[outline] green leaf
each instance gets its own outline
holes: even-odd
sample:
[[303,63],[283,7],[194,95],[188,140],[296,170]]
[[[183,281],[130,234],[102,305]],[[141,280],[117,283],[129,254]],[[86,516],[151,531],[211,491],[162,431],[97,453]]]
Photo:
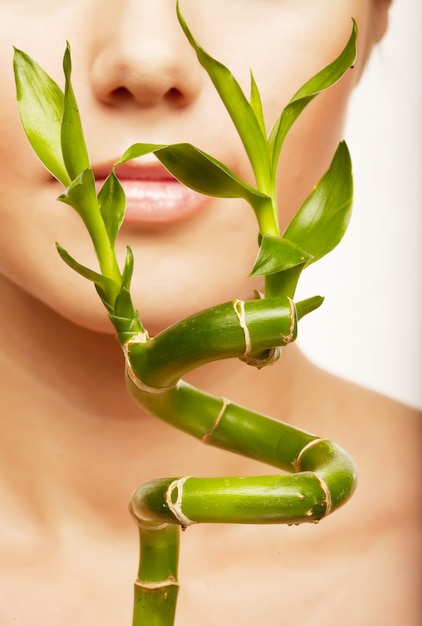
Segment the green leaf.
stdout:
[[261,97],[260,93],[253,75],[252,70],[250,74],[251,78],[251,86],[250,103],[253,110],[256,118],[260,126],[263,136],[266,136],[266,130],[263,109]]
[[126,162],[133,159],[138,158],[150,153],[154,152],[159,149],[165,147],[165,144],[138,143],[135,143],[127,149],[119,160],[115,164],[115,166]]
[[321,306],[324,300],[323,296],[314,296],[295,303],[297,313],[298,317],[298,320],[302,319],[304,316],[315,310]]
[[188,143],[183,143],[170,145],[137,143],[132,145],[115,164],[116,166],[132,159],[138,158],[153,151],[156,156],[172,175],[185,185],[200,193],[214,197],[237,198],[243,198],[254,208],[259,221],[264,211],[272,213],[271,200],[268,196],[253,188],[238,177],[226,166],[218,160]]
[[185,21],[180,11],[179,2],[177,2],[177,13],[180,24],[189,42],[196,52],[199,61],[206,71],[214,85],[236,128],[247,153],[255,175],[258,187],[263,191],[268,192],[271,176],[266,137],[252,107],[236,79],[227,67],[209,55],[198,43],[194,38]]
[[[114,249],[109,237],[100,209],[95,187],[95,181],[93,173],[91,169],[86,169],[75,179],[58,199],[74,208],[82,219],[91,237],[97,257],[99,261],[102,273],[111,279],[112,286],[120,285],[121,277]],[[116,290],[114,294],[109,294],[109,301],[113,302],[117,294]]]
[[299,265],[304,265],[312,260],[312,256],[294,243],[284,238],[263,234],[261,237],[261,243],[257,258],[253,269],[250,275],[255,276],[269,275],[286,270]]
[[95,283],[102,291],[106,300],[107,298],[106,294],[111,292],[115,287],[112,280],[90,269],[76,261],[60,244],[56,243],[56,246],[59,254],[63,261],[72,269],[85,278]]
[[114,169],[106,179],[98,195],[98,201],[101,213],[111,245],[114,246],[115,241],[124,217],[126,206],[126,197],[123,189],[116,175]]
[[320,93],[335,84],[350,68],[353,64],[356,58],[356,49],[357,27],[356,23],[353,19],[353,26],[351,35],[344,49],[338,57],[331,63],[305,83],[296,93],[292,98],[288,104],[283,110],[281,115],[276,122],[270,134],[269,142],[272,158],[271,156],[272,169],[276,172],[279,155],[286,136],[289,130],[295,121],[307,105]]
[[283,238],[287,239],[308,252],[312,257],[308,264],[315,262],[333,249],[341,240],[347,228],[351,214],[353,191],[352,166],[349,152],[346,143],[340,142],[329,169],[315,188],[308,197],[293,219],[284,233]]
[[90,226],[92,221],[92,217],[96,214],[100,215],[95,186],[95,180],[91,169],[86,169],[78,175],[58,198],[59,202],[60,201],[73,207],[82,218],[91,234]]
[[211,156],[188,143],[169,145],[157,151],[156,156],[171,173],[180,181],[187,186],[203,194],[216,197],[235,198],[244,198],[256,209],[260,208],[263,203],[267,203],[269,198],[244,182],[222,163]]
[[134,315],[134,311],[130,293],[129,290],[123,287],[120,291],[116,299],[114,315],[119,318],[128,320],[129,321],[133,319]]
[[129,291],[134,267],[134,259],[132,250],[128,245],[126,249],[126,254],[125,265],[122,274],[122,283],[121,281],[122,286]]
[[67,45],[63,61],[63,68],[66,80],[63,115],[61,133],[61,137],[63,157],[68,172],[72,180],[76,178],[82,171],[88,169],[90,165],[88,153],[84,137],[80,116],[71,81],[71,72],[72,68],[69,43]]
[[108,313],[110,315],[112,315],[114,311],[114,303],[110,302],[108,294],[96,283],[95,284],[95,288]]
[[129,289],[123,286],[116,298],[114,308],[109,315],[109,317],[117,332],[117,339],[123,344],[133,336],[140,332],[145,333],[143,326],[138,313],[134,308],[131,296]]
[[14,56],[14,69],[19,113],[25,134],[38,157],[50,173],[66,187],[71,181],[64,163],[61,146],[61,127],[63,112],[63,103],[64,95],[62,90],[34,60],[22,51],[15,49]]

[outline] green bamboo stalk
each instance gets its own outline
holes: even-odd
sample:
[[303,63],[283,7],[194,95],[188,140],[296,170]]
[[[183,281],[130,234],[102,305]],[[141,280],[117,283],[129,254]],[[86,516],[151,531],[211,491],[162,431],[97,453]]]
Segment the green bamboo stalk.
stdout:
[[[179,551],[179,527],[173,524],[164,524],[145,526],[135,517],[139,531],[140,543],[142,547],[143,558],[139,562],[138,576],[134,586],[133,626],[173,626],[175,617],[177,598],[179,587],[177,580],[178,559]],[[132,504],[130,508],[133,516]]]
[[[257,505],[252,515],[247,514],[248,498],[240,493],[231,510],[227,504],[221,521],[236,523],[295,523],[319,520],[341,506],[352,494],[356,485],[356,469],[354,463],[342,449],[334,443],[320,438],[267,416],[253,412],[232,402],[206,393],[180,380],[172,388],[164,390],[149,389],[133,375],[132,371],[127,369],[127,379],[129,391],[136,401],[150,413],[207,444],[260,461],[286,471],[299,473],[292,481],[299,491],[291,490],[292,476],[282,476],[242,478],[240,483],[230,478],[216,479],[211,483],[211,479],[199,479],[204,495],[196,506],[192,494],[184,489],[182,501],[185,507],[185,494],[188,499],[186,517],[194,522],[217,521],[219,513],[212,513],[214,507],[223,515],[222,509],[213,496],[208,499],[205,494],[226,495],[226,486],[233,497],[234,492],[233,485],[244,485]],[[147,516],[141,502],[146,493],[151,498],[151,490],[164,488],[160,482],[153,482],[135,492],[132,502],[132,510],[137,512],[139,519],[151,522],[183,523],[168,511],[166,496],[151,499],[154,505]],[[271,488],[275,499],[272,506],[266,513],[268,498],[264,491]],[[259,482],[262,478],[262,503],[259,505]],[[185,486],[192,485],[192,477],[186,479]],[[203,507],[205,497],[207,501],[205,518]],[[169,483],[177,479],[166,479],[167,488]],[[212,484],[211,491],[207,490],[207,484]],[[313,497],[314,504],[308,506]]]
[[238,358],[249,360],[255,355],[263,354],[264,360],[266,352],[280,346],[285,346],[297,337],[297,310],[292,300],[285,298],[246,301],[235,300],[213,307],[195,314],[175,324],[147,341],[142,334],[139,341],[135,336],[125,345],[127,357],[136,376],[148,386],[155,387],[167,387],[172,385],[185,373],[206,363],[227,358]]

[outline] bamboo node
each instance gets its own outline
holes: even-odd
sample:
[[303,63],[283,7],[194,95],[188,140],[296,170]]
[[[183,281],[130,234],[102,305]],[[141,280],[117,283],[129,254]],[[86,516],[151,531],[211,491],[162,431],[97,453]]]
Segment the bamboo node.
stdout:
[[135,582],[135,587],[138,587],[142,589],[149,590],[155,590],[164,588],[169,587],[175,587],[173,586],[180,587],[178,582],[172,575],[168,579],[160,581],[152,582],[147,581],[143,581],[138,578]]
[[281,347],[277,346],[266,351],[265,355],[262,357],[254,357],[249,354],[244,356],[238,359],[250,366],[256,367],[257,369],[261,369],[276,362],[281,356]]
[[295,473],[298,473],[302,471],[301,462],[302,464],[302,459],[305,453],[311,448],[315,445],[319,444],[323,439],[316,437],[305,445],[301,450],[298,455],[296,459],[293,461],[292,466]]
[[[168,487],[166,493],[166,503],[174,516],[180,524],[183,531],[189,526],[196,523],[196,522],[190,519],[182,512],[183,485],[190,476],[186,476],[172,481]],[[176,491],[176,500],[173,502],[172,496],[174,491]]]
[[[313,474],[317,479],[325,496],[325,511],[323,517],[325,517],[331,513],[332,509],[332,499],[330,490],[325,480],[319,475],[317,471],[312,471]],[[305,453],[310,449],[324,440],[320,438],[316,438],[306,444],[301,450],[299,454],[292,464],[293,470],[297,473],[302,471],[301,463],[302,465],[302,459]],[[311,516],[307,513],[306,515]]]
[[129,346],[135,344],[144,344],[148,342],[149,340],[149,335],[147,331],[143,330],[144,331],[139,331],[135,334],[130,337],[125,343],[124,346]]
[[331,493],[327,484],[325,480],[316,472],[314,472],[315,477],[316,476],[325,495],[325,505],[326,503],[325,511],[323,517],[327,516],[331,513],[332,509],[332,500]]
[[214,422],[209,430],[201,439],[202,443],[207,444],[212,437],[214,433],[219,425],[224,415],[226,409],[230,402],[227,398],[221,398],[222,402],[222,406]]
[[234,311],[239,321],[240,326],[243,330],[245,343],[245,351],[243,356],[243,360],[247,358],[252,349],[251,340],[249,330],[246,322],[245,311],[245,302],[241,300],[236,299],[232,301]]
[[289,331],[287,335],[281,335],[282,341],[286,344],[290,343],[294,340],[296,324],[296,310],[295,305],[293,301],[290,297],[287,297],[289,303],[290,311],[290,326]]

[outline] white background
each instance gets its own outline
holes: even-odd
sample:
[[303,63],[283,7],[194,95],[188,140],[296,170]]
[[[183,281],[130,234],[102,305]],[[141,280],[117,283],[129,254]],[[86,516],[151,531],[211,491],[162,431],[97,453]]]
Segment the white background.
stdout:
[[319,293],[326,296],[323,307],[301,322],[299,340],[302,349],[314,362],[335,373],[414,406],[422,408],[422,253],[422,47],[421,42],[422,0],[393,0],[389,32],[376,49],[364,76],[351,101],[346,137],[353,158],[355,185],[354,215],[346,237],[337,249],[305,272],[298,295],[302,297]]

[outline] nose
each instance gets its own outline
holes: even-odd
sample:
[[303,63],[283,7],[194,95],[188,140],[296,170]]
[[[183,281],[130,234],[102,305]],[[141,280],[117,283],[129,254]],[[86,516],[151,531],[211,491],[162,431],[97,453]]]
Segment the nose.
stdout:
[[107,105],[117,106],[122,104],[140,107],[150,107],[162,103],[176,107],[182,107],[192,102],[200,91],[203,73],[195,54],[183,33],[177,19],[174,0],[125,0],[117,2],[113,1],[107,3],[94,31],[92,46],[93,53],[90,71],[90,80],[93,93],[97,100]]

